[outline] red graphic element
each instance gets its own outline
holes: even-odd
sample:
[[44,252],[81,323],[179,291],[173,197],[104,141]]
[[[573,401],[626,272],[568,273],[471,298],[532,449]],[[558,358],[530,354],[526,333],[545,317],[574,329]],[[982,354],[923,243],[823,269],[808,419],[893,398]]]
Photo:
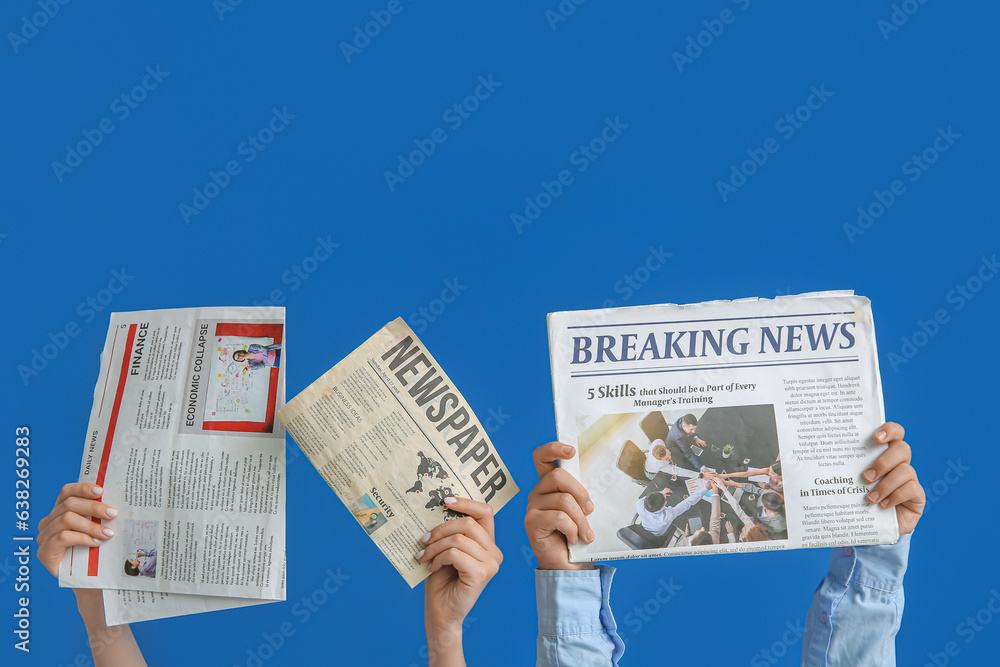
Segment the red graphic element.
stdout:
[[[109,421],[102,455],[97,478],[96,485],[103,487],[119,412],[128,373],[130,356],[138,324],[130,324],[123,355],[120,376]],[[89,551],[88,568],[88,576],[98,576],[98,562],[99,552],[98,547],[91,547]],[[91,518],[94,523],[101,525],[101,519]]]

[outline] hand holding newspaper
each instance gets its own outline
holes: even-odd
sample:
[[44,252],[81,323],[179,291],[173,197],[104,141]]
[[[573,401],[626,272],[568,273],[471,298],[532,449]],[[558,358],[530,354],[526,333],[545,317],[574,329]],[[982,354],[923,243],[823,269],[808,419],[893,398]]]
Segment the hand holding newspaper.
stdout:
[[360,525],[412,588],[429,575],[427,568],[415,561],[412,555],[422,548],[421,537],[436,525],[460,516],[445,505],[447,497],[458,496],[488,503],[497,511],[519,490],[477,417],[452,382],[401,317],[391,322],[289,402],[278,414],[290,434]]
[[113,538],[101,546],[69,548],[59,568],[61,586],[105,589],[105,614],[109,625],[284,599],[285,497],[284,433],[274,416],[284,401],[284,310],[280,308],[195,308],[112,314],[98,378],[79,479],[103,488],[103,501],[118,510]]
[[[597,508],[589,519],[597,539],[569,547],[574,562],[614,559],[896,542],[899,536],[895,512],[864,501],[871,484],[860,473],[886,448],[871,439],[875,429],[885,421],[870,301],[845,290],[788,297],[553,313],[547,318],[558,440],[576,447],[579,456],[564,462],[566,470],[583,482]],[[723,521],[734,526],[733,537],[713,531],[687,543],[684,534],[688,521],[709,526],[715,494]]]

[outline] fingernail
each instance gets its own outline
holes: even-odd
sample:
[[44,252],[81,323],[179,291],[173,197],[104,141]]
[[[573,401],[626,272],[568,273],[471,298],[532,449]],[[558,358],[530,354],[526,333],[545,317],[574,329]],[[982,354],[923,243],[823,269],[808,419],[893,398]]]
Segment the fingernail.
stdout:
[[94,486],[91,490],[93,495],[102,495],[103,491],[102,487],[98,486]]
[[887,436],[886,432],[883,430],[881,430],[876,433],[876,439],[881,440],[885,439]]
[[448,505],[455,504],[453,503],[457,502],[457,498],[452,496],[449,496],[444,499],[444,503]]
[[563,454],[568,456],[573,454],[573,447],[567,445],[562,448],[562,450]]
[[422,556],[423,556],[425,552],[426,551],[422,549],[414,555],[414,557],[418,562]]
[[588,542],[593,542],[596,536],[593,530],[592,529],[588,531]]
[[431,533],[427,531],[420,539],[421,542],[425,544],[429,541],[431,537]]
[[115,535],[115,531],[109,528],[104,528],[102,532],[109,538]]
[[879,500],[879,493],[876,491],[872,491],[868,494],[868,499],[873,503]]
[[872,469],[870,469],[864,472],[864,479],[870,482],[876,478],[876,472]]
[[595,507],[593,502],[592,501],[588,501],[586,510],[587,514],[589,514],[593,512]]
[[888,498],[881,503],[881,506],[884,508],[888,508],[889,505]]
[[107,516],[108,516],[112,518],[118,516],[118,512],[116,509],[112,508],[107,508],[106,512]]
[[102,542],[96,538],[93,538],[93,541],[95,545],[99,545],[98,546],[102,544]]

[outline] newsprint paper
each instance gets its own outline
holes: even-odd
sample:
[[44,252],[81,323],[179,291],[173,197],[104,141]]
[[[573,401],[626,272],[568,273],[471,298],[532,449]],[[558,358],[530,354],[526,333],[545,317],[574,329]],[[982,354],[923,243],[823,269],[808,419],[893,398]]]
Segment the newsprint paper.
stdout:
[[79,479],[103,487],[103,501],[120,511],[111,525],[117,534],[101,546],[69,549],[60,566],[60,586],[103,589],[109,625],[285,599],[285,483],[284,432],[274,415],[284,402],[284,308],[190,308],[113,314],[101,360]]
[[288,432],[373,541],[412,588],[430,574],[424,565],[415,561],[413,555],[423,547],[420,537],[437,525],[460,516],[443,503],[449,495],[489,503],[496,512],[517,493],[517,486],[471,407],[403,319],[396,318],[293,399],[278,413]]
[[[589,518],[597,539],[569,547],[573,562],[886,543],[899,539],[895,511],[873,506],[863,498],[871,486],[860,475],[887,446],[874,444],[873,433],[885,420],[870,301],[848,290],[787,297],[552,313],[548,317],[551,366],[558,438],[579,450],[563,467],[586,486],[597,508]],[[706,483],[705,475],[721,475],[722,492]]]

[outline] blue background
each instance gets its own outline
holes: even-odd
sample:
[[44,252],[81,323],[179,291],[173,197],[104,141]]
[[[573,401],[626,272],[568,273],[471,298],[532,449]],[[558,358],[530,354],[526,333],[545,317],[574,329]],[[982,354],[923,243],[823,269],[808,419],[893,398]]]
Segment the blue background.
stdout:
[[[893,14],[892,3],[776,3],[720,0],[683,7],[589,1],[552,26],[557,1],[499,6],[411,1],[348,62],[340,46],[387,4],[379,0],[321,3],[246,1],[221,13],[210,0],[163,5],[69,2],[34,33],[21,22],[40,11],[37,1],[9,0],[0,10],[3,155],[0,192],[5,365],[3,430],[9,446],[6,501],[13,510],[13,427],[32,427],[33,525],[48,512],[61,484],[76,479],[109,312],[202,305],[253,305],[280,295],[288,309],[288,393],[291,397],[397,314],[415,324],[421,307],[439,311],[420,334],[484,420],[491,409],[508,416],[491,435],[523,490],[498,516],[497,531],[507,560],[471,614],[465,649],[472,665],[532,664],[535,638],[533,575],[522,524],[527,493],[536,481],[529,451],[555,436],[544,315],[555,310],[784,294],[847,287],[873,299],[888,416],[906,425],[922,480],[933,495],[914,540],[906,582],[906,614],[897,643],[901,665],[922,665],[951,640],[961,649],[950,664],[981,665],[996,659],[1000,618],[964,642],[955,626],[984,607],[1000,581],[993,555],[998,545],[989,471],[995,466],[997,279],[976,285],[976,274],[999,248],[996,226],[998,4],[929,0],[894,31],[879,29]],[[423,662],[422,589],[409,590],[302,456],[288,462],[288,603],[142,624],[134,630],[150,664],[240,665],[285,620],[297,631],[265,664],[300,664],[311,659],[403,666]],[[671,656],[679,664],[716,657],[730,664],[797,664],[799,645],[782,643],[785,627],[802,619],[828,556],[822,550],[621,563],[612,600],[628,644],[626,663]],[[67,665],[89,650],[72,600],[35,561],[32,572],[33,641],[30,657],[12,649],[13,575],[2,555],[4,658],[16,664]],[[565,168],[575,179],[531,224],[518,228],[510,218]],[[448,138],[392,191],[384,175],[440,126]],[[38,375],[23,380],[17,369],[71,321],[81,330]],[[351,577],[306,624],[290,610],[323,583],[327,567]],[[781,147],[724,201],[716,185],[773,136]],[[902,165],[933,143],[939,128],[961,135],[915,183]],[[237,147],[285,107],[294,118],[250,163]],[[646,602],[662,577],[683,588],[638,631],[624,620]],[[241,171],[188,222],[179,210],[233,159]],[[606,117],[628,125],[581,173],[570,156],[601,133]],[[834,94],[788,139],[774,125],[807,101],[812,85]],[[907,188],[861,235],[844,231],[896,178]],[[110,104],[143,80],[146,66],[169,73],[123,120]],[[442,114],[474,92],[480,75],[501,84],[454,130]],[[106,118],[116,127],[69,173],[52,167]],[[101,295],[116,269],[135,277],[88,323],[77,305]],[[726,9],[734,19],[679,70],[674,58]],[[889,362],[940,308],[949,318],[904,364]],[[643,266],[653,247],[673,255],[636,290],[620,282]],[[292,280],[320,239],[341,245],[305,279]],[[447,280],[465,288],[442,312],[436,303]],[[718,596],[759,608],[718,614]],[[956,484],[945,481],[949,463],[970,467]],[[947,295],[971,279],[972,299]]]

